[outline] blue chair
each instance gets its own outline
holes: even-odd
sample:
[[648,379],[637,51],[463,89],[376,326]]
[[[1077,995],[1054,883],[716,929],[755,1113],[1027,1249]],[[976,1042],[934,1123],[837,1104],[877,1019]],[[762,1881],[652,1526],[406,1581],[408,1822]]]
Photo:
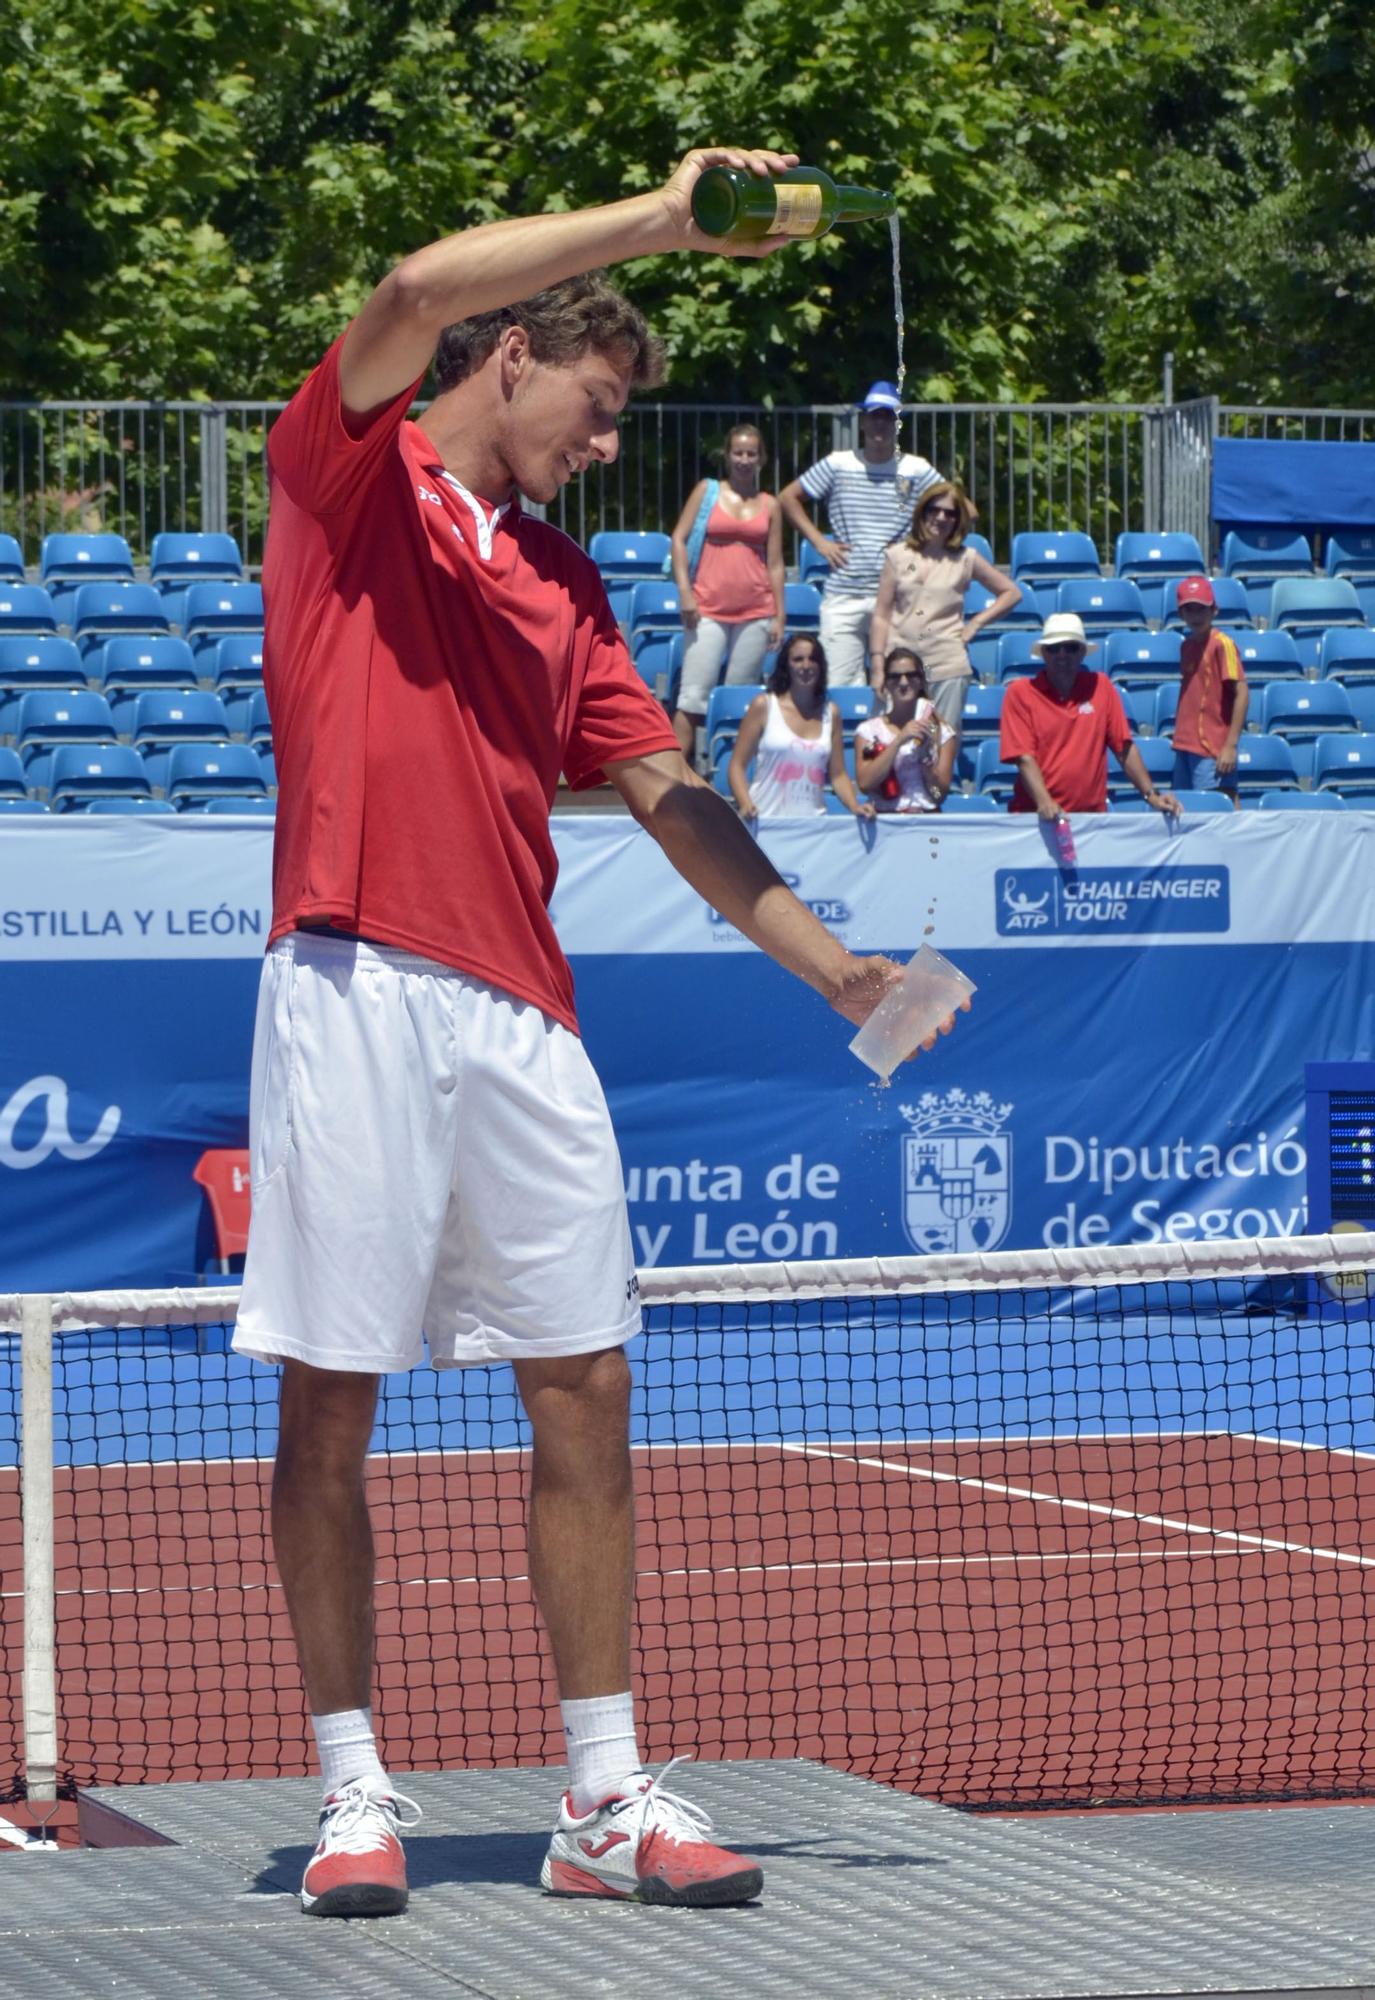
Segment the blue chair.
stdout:
[[50,595],[42,586],[20,583],[0,583],[0,637],[31,633],[58,632],[58,618]]
[[1235,772],[1237,793],[1241,796],[1257,795],[1267,790],[1297,789],[1300,782],[1293,747],[1281,738],[1247,731],[1238,742]]
[[1155,691],[1151,689],[1135,690],[1118,688],[1118,696],[1133,736],[1154,733],[1155,705]]
[[242,580],[244,567],[237,539],[226,533],[161,532],[154,537],[150,552],[150,575],[153,583],[163,588],[183,589],[193,582],[213,579]]
[[230,743],[178,742],[169,749],[165,788],[170,801],[180,809],[220,796],[264,797],[267,789],[263,766],[256,752],[247,745]]
[[967,689],[961,716],[961,729],[965,739],[976,741],[985,737],[996,736],[999,730],[1005,691],[1002,685],[984,686],[974,681]]
[[799,580],[821,589],[830,573],[830,566],[824,555],[809,542],[803,540],[800,546],[798,565]]
[[[1120,690],[1150,690],[1179,677],[1181,640],[1177,633],[1119,630],[1108,633],[1103,645],[1102,668]],[[1098,664],[1090,655],[1090,666]]]
[[[1159,737],[1138,739],[1135,746],[1156,789],[1169,789],[1174,767],[1174,752],[1172,744]],[[1115,757],[1108,758],[1108,795],[1109,803],[1139,795],[1136,788]]]
[[1339,682],[1305,681],[1274,681],[1261,689],[1257,726],[1264,732],[1280,736],[1289,741],[1313,739],[1330,732],[1356,731],[1356,721],[1346,689]]
[[54,748],[48,774],[49,804],[54,811],[80,809],[94,799],[115,796],[151,796],[151,786],[138,752],[126,745],[83,745],[66,743]]
[[828,690],[828,700],[834,704],[840,716],[843,735],[847,745],[852,743],[859,724],[873,717],[879,710],[879,696],[869,687],[848,685]]
[[1114,571],[1116,576],[1136,581],[1159,579],[1206,573],[1206,564],[1200,544],[1191,534],[1176,531],[1153,534],[1135,531],[1124,531],[1117,536],[1115,552]]
[[1248,682],[1253,686],[1272,681],[1300,678],[1302,674],[1302,666],[1293,638],[1286,632],[1268,630],[1259,632],[1238,632],[1233,635],[1241,657]]
[[1110,578],[1097,580],[1075,579],[1061,584],[1057,594],[1056,611],[1078,614],[1090,636],[1099,635],[1115,630],[1146,629],[1146,617],[1140,594],[1135,583],[1125,579]]
[[47,689],[25,692],[18,705],[16,732],[19,750],[27,768],[29,761],[28,752],[66,742],[114,742],[116,733],[110,707],[103,695],[84,688],[65,690]]
[[270,746],[259,746],[256,752],[263,780],[269,791],[275,794],[277,787],[277,771],[274,754]]
[[167,634],[144,634],[111,638],[88,654],[86,664],[91,677],[99,680],[109,699],[159,687],[190,688],[197,677],[190,649],[184,640]]
[[210,815],[236,815],[242,817],[257,817],[270,819],[275,817],[276,801],[270,797],[235,794],[210,798],[198,804],[189,805],[185,810],[189,813],[202,813]]
[[940,810],[943,815],[964,816],[1002,816],[1002,811],[998,800],[991,792],[967,793],[953,790],[945,797]]
[[232,736],[244,738],[255,749],[271,746],[272,730],[266,695],[261,687],[243,692],[232,700],[225,701],[224,705]]
[[1002,802],[1010,800],[1016,778],[1015,766],[1011,763],[1004,763],[1000,756],[1000,746],[997,738],[987,738],[973,746],[973,784],[976,792]]
[[218,695],[197,689],[172,690],[157,688],[140,693],[135,702],[131,731],[135,747],[141,750],[165,746],[181,741],[222,741],[230,735],[228,719],[223,702]]
[[41,814],[46,816],[47,808],[44,802],[27,797],[12,797],[0,793],[0,818],[20,817]]
[[17,751],[7,747],[0,747],[0,799],[13,799],[26,797],[27,783],[22,762]]
[[[1250,628],[1254,622],[1245,584],[1237,579],[1224,576],[1210,577],[1216,602],[1214,623],[1226,629]],[[1184,624],[1177,605],[1178,578],[1165,581],[1161,610],[1161,622],[1167,629],[1182,629]]]
[[1286,630],[1295,638],[1319,636],[1333,626],[1360,626],[1366,623],[1361,604],[1352,582],[1342,578],[1290,578],[1278,579],[1272,586],[1268,620],[1275,629]]
[[1349,688],[1360,683],[1375,684],[1375,630],[1362,626],[1328,628],[1319,642],[1319,671],[1322,678],[1340,681]]
[[746,711],[761,690],[756,686],[742,685],[730,686],[720,685],[710,692],[705,725],[708,763],[716,767],[723,747],[728,758]]
[[169,633],[170,623],[160,593],[150,584],[95,583],[81,585],[75,592],[71,610],[71,622],[76,642],[84,657],[96,644],[113,637],[128,634]]
[[184,635],[193,647],[200,641],[234,632],[260,632],[263,628],[263,600],[261,587],[255,583],[226,581],[193,584],[186,590],[181,619]]
[[[1041,611],[1025,587],[1021,601],[982,628],[983,632],[1003,634],[1012,629],[1038,630],[1044,620]],[[993,594],[977,581],[967,588],[964,599],[964,614],[967,619],[979,614],[994,602]]]
[[1315,743],[1312,782],[1313,791],[1333,791],[1352,801],[1375,802],[1375,733],[1321,736]]
[[649,628],[636,634],[633,642],[632,655],[637,671],[655,697],[667,707],[674,703],[681,676],[681,668],[686,636],[681,629],[672,632]]
[[1177,680],[1160,684],[1156,690],[1153,718],[1153,730],[1156,735],[1163,738],[1171,736],[1176,718],[1180,688]]
[[54,634],[39,632],[23,637],[0,637],[0,690],[16,694],[31,688],[70,688],[80,685],[86,676],[79,652],[72,641]]
[[1220,567],[1223,574],[1244,582],[1299,575],[1311,575],[1314,568],[1312,550],[1307,538],[1289,527],[1241,527],[1229,531],[1223,539]]
[[116,534],[51,533],[43,538],[40,556],[40,582],[50,589],[56,584],[113,580],[133,582],[134,576],[133,552],[124,537]]
[[197,667],[201,677],[211,679],[215,693],[223,695],[261,686],[263,679],[263,636],[255,632],[243,632],[229,635],[203,646],[197,658]]
[[25,568],[21,546],[14,536],[0,533],[0,585],[13,582],[22,583],[25,577]]
[[1040,670],[1041,662],[1032,649],[1037,637],[1035,630],[1004,632],[998,640],[997,677],[999,683],[1005,685],[1009,680],[1035,674]]
[[1185,813],[1209,812],[1230,814],[1234,810],[1229,796],[1218,789],[1170,788]]
[[1316,810],[1348,810],[1345,799],[1333,791],[1268,791],[1261,794],[1257,803],[1261,810],[1311,811]]
[[167,816],[175,814],[175,808],[165,799],[156,798],[150,795],[112,796],[93,799],[82,809],[87,816]]
[[624,620],[633,639],[638,632],[645,630],[681,631],[681,613],[676,585],[659,581],[642,581],[634,582],[630,593],[627,614]]
[[663,563],[671,553],[671,537],[660,531],[616,530],[594,532],[588,545],[588,553],[604,578],[652,579],[663,575]]
[[1375,577],[1375,529],[1333,529],[1328,533],[1323,567],[1325,575],[1352,578]]
[[1375,579],[1362,579],[1355,580],[1355,587],[1366,624],[1375,628]]
[[789,633],[805,631],[812,633],[820,629],[821,593],[809,583],[801,582],[785,584],[784,608],[785,612],[785,630]]
[[1102,573],[1097,547],[1087,534],[1071,531],[1042,533],[1024,532],[1013,535],[1011,558],[1011,574],[1016,581],[1043,579],[1060,580],[1068,578],[1098,579]]
[[1375,733],[1375,681],[1364,681],[1347,687],[1346,691],[1357,731],[1364,733]]
[[969,531],[964,537],[964,546],[979,554],[992,566],[996,566],[996,561],[991,544],[985,536],[976,531]]
[[999,636],[981,633],[968,644],[967,649],[973,673],[979,681],[987,683],[997,680],[998,650],[1002,642]]

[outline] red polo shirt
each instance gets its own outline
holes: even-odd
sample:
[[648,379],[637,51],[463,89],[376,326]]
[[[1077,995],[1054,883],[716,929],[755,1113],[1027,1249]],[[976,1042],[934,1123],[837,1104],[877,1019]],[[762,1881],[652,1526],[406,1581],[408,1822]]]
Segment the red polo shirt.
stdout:
[[[1008,686],[1001,714],[1000,747],[1002,761],[1011,762],[1024,755],[1034,756],[1054,800],[1067,812],[1103,812],[1107,804],[1107,748],[1120,757],[1132,739],[1118,692],[1106,676],[1081,668],[1066,698],[1057,696],[1044,669],[1031,678],[1015,680]],[[1018,775],[1010,805],[1013,812],[1035,812],[1035,803]]]
[[340,400],[337,342],[270,432],[271,510],[263,577],[266,614],[264,669],[278,773],[272,940],[303,924],[327,922],[455,967],[520,997],[576,1031],[572,978],[546,910],[558,871],[548,821],[561,770],[576,788],[599,782],[604,763],[675,748],[667,718],[634,671],[592,562],[561,530],[523,514],[518,500],[494,511],[449,478],[425,432],[405,419],[418,382],[357,433]]
[[1212,628],[1206,635],[1186,635],[1181,648],[1181,687],[1173,735],[1174,749],[1195,755],[1215,758],[1227,740],[1240,687],[1245,683],[1245,670],[1237,644],[1228,632]]

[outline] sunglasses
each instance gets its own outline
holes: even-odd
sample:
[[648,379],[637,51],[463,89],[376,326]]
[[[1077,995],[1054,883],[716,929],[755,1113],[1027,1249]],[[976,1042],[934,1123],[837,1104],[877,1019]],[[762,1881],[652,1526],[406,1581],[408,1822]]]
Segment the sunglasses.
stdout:
[[1066,653],[1077,654],[1085,651],[1085,647],[1078,642],[1052,642],[1043,644],[1041,648],[1043,656]]
[[920,684],[922,677],[914,673],[903,671],[887,673],[886,682],[887,686],[910,685],[916,685]]
[[945,517],[953,519],[958,517],[958,509],[952,506],[938,505],[931,505],[923,511],[926,518]]

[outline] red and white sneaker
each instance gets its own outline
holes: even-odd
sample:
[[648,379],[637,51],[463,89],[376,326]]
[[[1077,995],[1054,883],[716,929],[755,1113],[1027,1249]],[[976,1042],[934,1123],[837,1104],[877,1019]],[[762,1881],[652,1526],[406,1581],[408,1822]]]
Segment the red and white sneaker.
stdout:
[[422,1813],[415,1802],[398,1794],[377,1790],[360,1781],[347,1784],[326,1798],[320,1817],[320,1840],[305,1872],[301,1893],[301,1910],[313,1915],[345,1917],[399,1914],[407,1908],[408,1888],[404,1856],[398,1833],[418,1823]]
[[710,1843],[711,1821],[699,1807],[665,1790],[664,1781],[680,1759],[674,1759],[658,1777],[636,1772],[622,1791],[609,1797],[580,1819],[572,1812],[570,1795],[564,1794],[553,1838],[541,1872],[541,1887],[552,1895],[610,1898],[655,1904],[706,1907],[743,1903],[760,1895],[764,1876],[757,1863]]

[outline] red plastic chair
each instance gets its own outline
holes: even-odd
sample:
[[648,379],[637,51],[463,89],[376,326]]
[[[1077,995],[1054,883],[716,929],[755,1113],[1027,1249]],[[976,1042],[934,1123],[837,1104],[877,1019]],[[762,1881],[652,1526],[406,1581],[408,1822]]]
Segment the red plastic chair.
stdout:
[[220,1270],[228,1273],[231,1257],[244,1254],[247,1244],[250,1214],[249,1154],[247,1149],[209,1149],[201,1155],[193,1171],[193,1178],[205,1191],[210,1206]]

